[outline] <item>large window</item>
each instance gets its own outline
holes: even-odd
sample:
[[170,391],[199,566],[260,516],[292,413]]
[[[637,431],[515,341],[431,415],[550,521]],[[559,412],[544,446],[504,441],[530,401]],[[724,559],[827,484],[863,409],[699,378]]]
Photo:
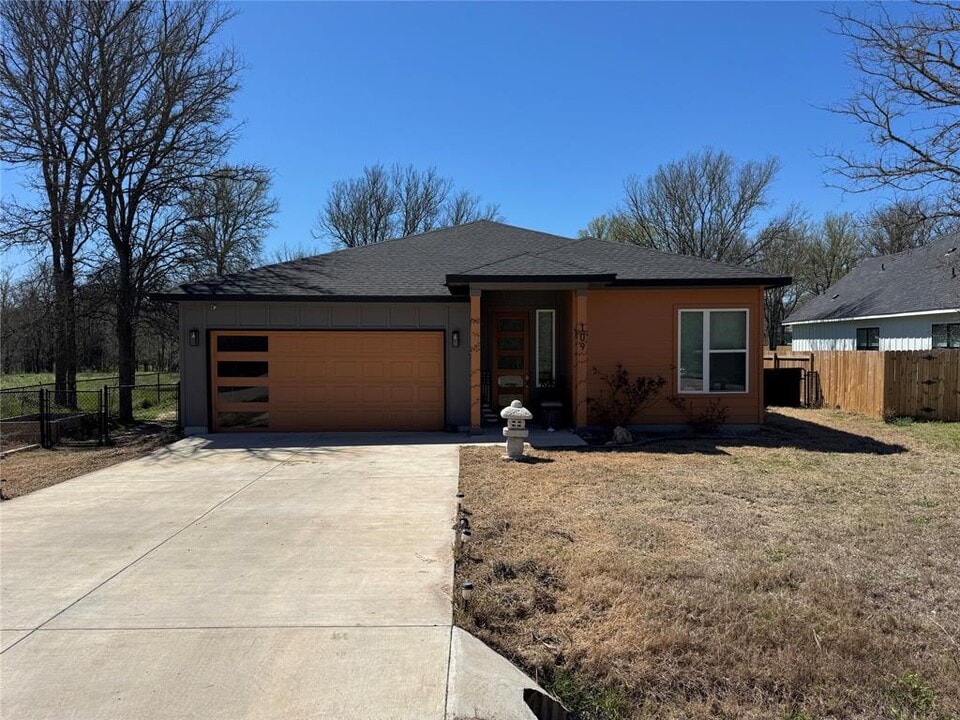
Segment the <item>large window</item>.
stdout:
[[932,324],[932,339],[934,348],[960,348],[960,323],[950,323],[946,324]]
[[536,311],[536,386],[539,387],[545,384],[552,384],[556,381],[555,316],[555,309],[541,309]]
[[679,321],[679,391],[685,393],[735,393],[748,391],[748,310],[720,310],[681,310]]
[[879,327],[869,327],[865,328],[857,328],[856,333],[856,350],[879,350],[880,332]]

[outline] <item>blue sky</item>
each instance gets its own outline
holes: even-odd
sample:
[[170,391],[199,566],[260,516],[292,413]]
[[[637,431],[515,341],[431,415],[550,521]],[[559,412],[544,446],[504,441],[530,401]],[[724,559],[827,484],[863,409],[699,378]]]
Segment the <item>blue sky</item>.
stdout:
[[[711,145],[744,160],[777,155],[784,165],[771,194],[778,209],[800,202],[814,218],[826,211],[857,211],[880,201],[877,196],[845,194],[828,186],[821,154],[825,147],[862,148],[862,130],[821,108],[846,98],[857,79],[845,62],[846,42],[831,33],[830,4],[806,3],[476,3],[380,3],[242,2],[223,39],[241,51],[246,67],[234,114],[245,126],[230,158],[272,167],[281,210],[266,246],[311,244],[310,229],[332,181],[357,174],[365,164],[402,162],[436,169],[489,201],[498,203],[507,222],[569,236],[620,200],[625,176],[651,174],[658,165]],[[19,193],[8,183],[3,194]]]
[[309,230],[333,180],[358,174],[365,164],[401,162],[437,170],[500,206],[507,222],[570,236],[621,199],[624,177],[652,173],[658,165],[710,145],[743,160],[778,155],[784,165],[772,193],[779,207],[799,201],[815,216],[829,210],[858,210],[878,200],[825,187],[823,147],[857,147],[863,138],[859,128],[821,108],[846,97],[856,79],[845,63],[846,42],[831,33],[830,5],[810,3],[523,3],[342,4],[241,2],[231,37],[248,67],[235,111],[247,124],[232,156],[273,167],[281,210],[271,243],[309,241]]

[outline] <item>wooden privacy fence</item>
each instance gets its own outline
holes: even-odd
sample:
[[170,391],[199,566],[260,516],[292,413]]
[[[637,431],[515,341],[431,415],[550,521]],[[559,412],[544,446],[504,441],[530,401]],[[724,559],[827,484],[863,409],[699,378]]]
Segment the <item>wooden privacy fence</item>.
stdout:
[[792,352],[786,347],[764,354],[764,367],[801,367],[818,382],[823,406],[885,418],[902,416],[932,419],[960,421],[960,349],[943,349],[919,351],[844,351]]

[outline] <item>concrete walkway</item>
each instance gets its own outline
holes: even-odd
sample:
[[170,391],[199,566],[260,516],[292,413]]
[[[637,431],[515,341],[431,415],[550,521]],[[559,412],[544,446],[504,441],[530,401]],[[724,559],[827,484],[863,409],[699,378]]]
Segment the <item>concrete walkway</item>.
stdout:
[[376,718],[533,717],[516,699],[530,681],[474,638],[451,627],[452,539],[459,466],[456,436],[382,435],[255,435],[187,439],[147,456],[4,503],[0,509],[0,643],[0,716],[26,720],[38,718]]

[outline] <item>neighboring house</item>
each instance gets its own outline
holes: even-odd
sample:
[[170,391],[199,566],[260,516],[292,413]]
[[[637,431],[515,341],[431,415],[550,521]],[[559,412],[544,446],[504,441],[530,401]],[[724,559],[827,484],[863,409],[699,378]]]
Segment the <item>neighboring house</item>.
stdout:
[[823,294],[811,299],[784,321],[792,330],[792,349],[796,351],[867,350],[925,350],[935,348],[960,348],[960,238],[952,236],[922,247],[892,255],[866,259]]
[[[188,432],[251,430],[292,431],[477,429],[517,398],[543,420],[542,402],[560,402],[563,422],[584,426],[592,422],[587,400],[603,392],[602,376],[621,363],[634,375],[663,375],[668,382],[663,395],[680,394],[700,405],[716,397],[728,408],[730,423],[762,423],[763,289],[791,282],[749,269],[594,239],[575,240],[484,220],[387,242],[264,267],[221,278],[189,283],[152,297],[180,305],[182,418]],[[678,423],[686,419],[663,398],[645,413],[645,423]]]

